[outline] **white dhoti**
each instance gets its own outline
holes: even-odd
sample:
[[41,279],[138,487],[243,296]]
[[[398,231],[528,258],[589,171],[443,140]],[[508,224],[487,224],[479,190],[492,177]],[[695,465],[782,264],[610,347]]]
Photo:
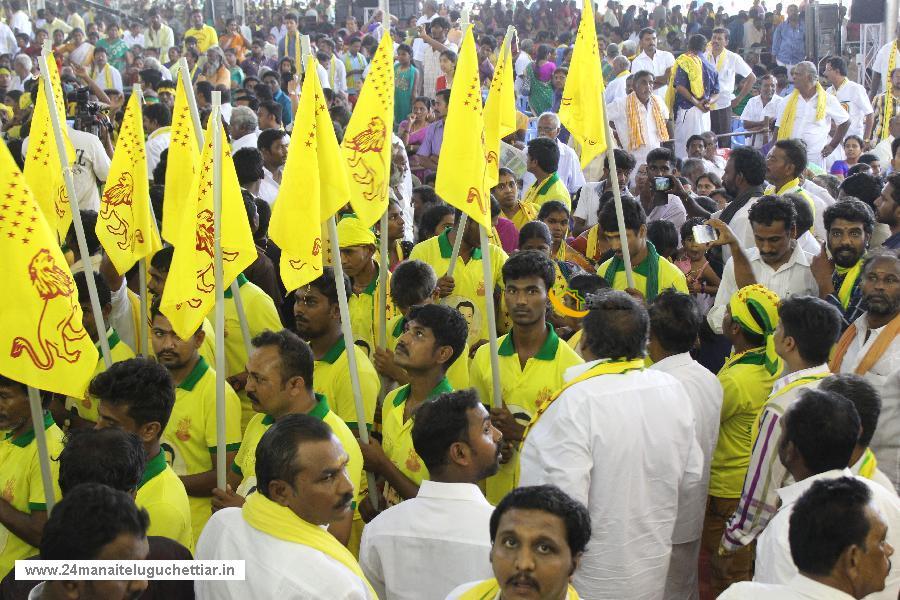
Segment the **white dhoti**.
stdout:
[[699,596],[698,562],[701,539],[690,542],[677,544],[673,544],[666,581],[663,600],[696,600]]
[[678,110],[674,125],[674,141],[676,158],[685,158],[687,155],[686,141],[693,135],[698,135],[711,130],[710,112],[704,112],[695,106],[687,110]]

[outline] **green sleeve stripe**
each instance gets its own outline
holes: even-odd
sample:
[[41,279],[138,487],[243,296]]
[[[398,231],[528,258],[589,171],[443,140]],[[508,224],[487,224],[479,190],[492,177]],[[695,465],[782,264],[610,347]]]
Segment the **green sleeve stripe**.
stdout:
[[[241,443],[237,442],[238,443],[226,444],[226,452],[238,451],[240,449]],[[217,450],[217,446],[213,446],[208,448],[210,453],[216,454]]]
[[357,507],[357,503],[356,501],[352,501],[351,504],[351,509],[355,511]]
[[32,512],[37,511],[46,511],[47,507],[45,503],[31,503],[31,501],[28,505],[28,509]]
[[[351,432],[357,433],[358,429],[357,422],[348,422],[350,421],[344,423],[350,428]],[[367,423],[366,426],[367,430],[371,432],[373,429],[372,423]]]
[[231,468],[232,471],[239,475],[243,476],[242,470],[241,469],[236,463],[232,463]]

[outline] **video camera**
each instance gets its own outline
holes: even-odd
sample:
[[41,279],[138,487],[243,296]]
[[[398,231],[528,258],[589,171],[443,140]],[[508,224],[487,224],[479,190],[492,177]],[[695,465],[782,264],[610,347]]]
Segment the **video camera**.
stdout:
[[90,100],[90,88],[86,87],[82,87],[75,90],[69,94],[69,103],[74,104],[73,125],[74,129],[90,133],[98,137],[103,129],[109,126],[109,121],[102,116],[103,105],[99,103]]

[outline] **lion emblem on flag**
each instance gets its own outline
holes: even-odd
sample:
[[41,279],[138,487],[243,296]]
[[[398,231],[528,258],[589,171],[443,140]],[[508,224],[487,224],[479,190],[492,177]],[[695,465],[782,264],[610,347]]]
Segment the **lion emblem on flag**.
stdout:
[[[379,199],[381,183],[385,182],[383,161],[381,155],[387,141],[389,132],[383,120],[375,115],[369,122],[367,128],[357,134],[352,138],[344,142],[345,147],[353,152],[348,159],[354,181],[366,188],[362,195],[366,200],[373,201]],[[366,160],[367,155],[375,155],[375,159]]]
[[[129,226],[133,219],[133,202],[134,182],[131,173],[124,172],[120,174],[116,182],[108,184],[103,194],[99,216],[105,223],[106,230],[118,238],[117,245],[121,250],[127,250],[133,247],[135,243],[143,243],[143,235],[140,229],[135,229],[133,236],[129,234]],[[120,214],[119,210],[127,211],[127,215]]]
[[[199,292],[208,293],[215,291],[214,266],[214,239],[215,233],[213,212],[207,209],[201,211],[197,217],[196,240],[195,250],[206,254],[209,259],[208,264],[197,271],[197,288]],[[240,252],[227,251],[223,249],[222,256],[223,262],[232,262],[238,258]]]

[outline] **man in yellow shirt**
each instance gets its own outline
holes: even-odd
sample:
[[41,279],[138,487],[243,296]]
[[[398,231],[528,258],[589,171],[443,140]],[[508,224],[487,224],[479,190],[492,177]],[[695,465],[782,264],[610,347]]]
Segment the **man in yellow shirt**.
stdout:
[[99,417],[96,428],[116,428],[135,435],[141,441],[147,460],[137,488],[135,502],[149,513],[151,519],[148,534],[170,538],[193,551],[193,535],[190,504],[184,485],[167,461],[161,446],[161,437],[169,421],[175,401],[175,392],[171,377],[166,369],[154,361],[143,358],[136,358],[114,364],[110,369],[94,378],[89,386],[90,394],[97,400]]
[[[415,497],[422,480],[428,477],[427,470],[414,449],[411,433],[415,411],[424,403],[452,389],[446,378],[447,369],[464,349],[468,325],[459,312],[445,305],[428,304],[410,309],[406,328],[398,341],[394,357],[397,365],[406,371],[409,383],[394,390],[385,397],[382,407],[382,423],[383,447],[376,443],[360,444],[366,466],[386,481],[384,492],[386,503],[379,502],[379,507],[396,505],[403,500]],[[364,500],[363,509],[370,508],[370,504]]]
[[198,50],[201,54],[205,53],[207,49],[214,46],[218,46],[218,37],[214,28],[204,23],[203,18],[203,12],[199,9],[193,9],[190,14],[190,19],[191,27],[184,32],[184,38],[192,37],[197,43]]
[[513,487],[513,480],[519,457],[515,446],[523,440],[525,427],[539,408],[563,385],[563,374],[570,367],[584,362],[565,342],[560,340],[552,326],[546,320],[548,293],[555,281],[556,267],[552,259],[537,251],[522,251],[513,256],[503,265],[504,297],[513,325],[510,333],[500,338],[498,352],[501,372],[492,374],[489,345],[479,348],[470,366],[470,382],[478,392],[483,403],[494,406],[493,376],[500,377],[503,407],[491,409],[492,423],[502,432],[508,459],[497,474],[487,480],[486,489],[488,501],[496,505]]
[[[394,360],[394,353],[399,339],[406,329],[409,311],[416,306],[432,304],[437,300],[437,278],[432,268],[427,264],[418,260],[407,260],[396,267],[391,279],[390,295],[396,310],[400,313],[388,324],[387,349],[376,348],[373,354],[373,363],[379,374],[401,385],[409,383],[409,379],[404,369],[398,366]],[[452,389],[464,389],[469,387],[469,349],[467,343],[462,352],[448,367],[446,375]]]
[[[158,298],[151,304],[151,340],[158,362],[168,370],[176,387],[176,398],[168,423],[163,431],[161,447],[166,454],[166,459],[183,483],[189,497],[193,537],[195,544],[212,511],[211,498],[216,482],[215,466],[217,449],[216,406],[216,373],[198,353],[205,333],[200,329],[188,340],[182,340],[174,331],[170,322],[160,311]],[[226,466],[234,461],[241,440],[240,419],[240,401],[232,388],[225,386],[226,423]]]
[[[672,288],[684,293],[689,293],[684,275],[679,268],[667,260],[661,259],[652,243],[647,238],[646,214],[639,201],[626,197],[621,199],[628,246],[633,271],[636,290],[647,302],[652,301],[663,289]],[[597,274],[605,278],[612,288],[627,291],[627,282],[621,248],[618,222],[614,202],[607,202],[601,210],[599,217],[599,225],[603,236],[615,252],[615,256],[597,267]]]
[[469,333],[468,342],[471,346],[488,338],[487,320],[485,316],[486,306],[484,296],[488,291],[495,294],[495,300],[500,297],[495,291],[500,284],[502,266],[508,255],[498,246],[489,243],[489,248],[492,272],[492,280],[485,283],[482,261],[482,254],[484,250],[481,246],[478,224],[469,218],[465,227],[455,268],[452,277],[447,275],[461,213],[456,210],[456,220],[454,228],[446,230],[440,235],[421,242],[414,247],[410,255],[409,260],[420,260],[430,265],[439,278],[437,282],[438,290],[442,303],[458,309],[466,319],[469,325]]
[[528,142],[527,155],[527,170],[534,176],[536,180],[524,197],[523,202],[539,206],[549,200],[557,200],[563,203],[571,212],[571,196],[557,172],[560,158],[560,151],[555,139],[538,137]]
[[[320,277],[295,291],[294,315],[297,333],[309,343],[315,357],[314,370],[314,390],[327,398],[331,408],[352,430],[356,430],[358,421],[351,380],[345,342],[341,328],[341,319],[334,273],[331,267],[325,267]],[[364,406],[366,426],[372,429],[377,399],[380,389],[380,382],[377,372],[363,349],[354,345],[354,350]],[[345,277],[345,285],[349,295],[350,285],[349,278]]]
[[[0,578],[13,569],[15,560],[27,558],[36,554],[44,526],[47,520],[46,500],[38,458],[30,407],[25,385],[0,375],[0,430],[5,432],[3,440],[0,444]],[[50,460],[55,498],[60,498],[57,482],[58,476],[58,464],[56,460],[63,448],[63,433],[55,424],[49,412],[44,412],[44,426]]]
[[[61,423],[68,421],[70,427],[92,427],[98,419],[97,402],[86,390],[84,397],[79,399],[70,397],[66,398],[64,412],[60,411],[57,402],[50,406],[57,421]],[[113,363],[133,358],[135,354],[129,346],[122,342],[116,330],[109,325],[109,317],[112,309],[110,289],[100,275],[95,273],[94,277],[103,316],[103,320],[107,327],[107,338]],[[83,271],[74,275],[80,305],[82,309],[84,326],[98,350],[98,358],[94,373],[94,377],[106,369],[99,342],[99,335],[88,292],[87,281]]]
[[502,166],[499,170],[499,179],[497,184],[492,188],[491,193],[499,203],[504,217],[512,222],[518,231],[527,223],[535,219],[537,208],[532,204],[523,202],[519,198],[518,180],[512,170]]

